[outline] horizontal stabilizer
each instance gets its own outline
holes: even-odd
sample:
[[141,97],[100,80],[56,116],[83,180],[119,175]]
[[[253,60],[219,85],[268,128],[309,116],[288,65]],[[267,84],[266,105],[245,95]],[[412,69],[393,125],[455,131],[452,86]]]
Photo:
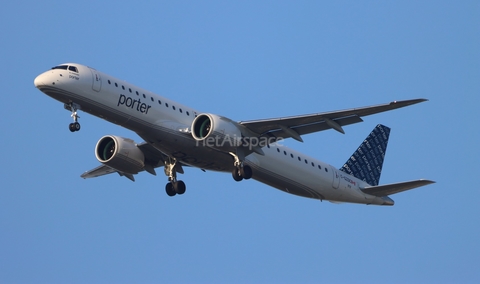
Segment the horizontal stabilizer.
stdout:
[[418,180],[398,183],[384,185],[378,186],[369,186],[361,189],[364,193],[376,196],[381,197],[394,194],[408,190],[423,186],[434,183],[436,182],[428,180],[420,179],[422,180]]

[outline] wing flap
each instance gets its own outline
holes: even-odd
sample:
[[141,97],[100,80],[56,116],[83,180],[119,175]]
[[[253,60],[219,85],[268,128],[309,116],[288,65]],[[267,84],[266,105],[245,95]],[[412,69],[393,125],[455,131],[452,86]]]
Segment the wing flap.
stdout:
[[412,189],[431,184],[436,182],[430,180],[420,179],[421,180],[410,181],[398,183],[384,185],[376,186],[369,186],[361,189],[364,193],[380,197],[386,196],[394,194]]
[[[328,122],[324,120],[318,123],[314,123],[312,124],[293,127],[291,128],[293,129],[301,135],[317,132],[327,130],[332,128],[328,123]],[[351,124],[358,123],[364,121],[358,116],[349,116],[351,117],[346,117],[338,119],[336,119],[332,120],[336,123],[341,126],[345,126]],[[279,136],[284,138],[286,138],[283,136]]]

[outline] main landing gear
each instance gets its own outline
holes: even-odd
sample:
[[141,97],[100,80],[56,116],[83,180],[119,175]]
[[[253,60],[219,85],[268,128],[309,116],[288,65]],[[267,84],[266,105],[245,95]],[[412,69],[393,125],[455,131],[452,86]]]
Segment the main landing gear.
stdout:
[[244,179],[249,179],[253,176],[253,172],[250,166],[246,165],[241,161],[237,155],[231,152],[230,153],[234,158],[234,169],[232,172],[232,176],[235,181],[240,181]]
[[174,196],[177,194],[181,195],[185,193],[186,189],[186,186],[184,182],[180,180],[177,180],[176,175],[176,170],[175,168],[176,164],[176,160],[173,158],[168,158],[165,162],[164,171],[169,181],[166,185],[165,189],[168,196]]
[[79,106],[74,103],[69,103],[64,105],[65,109],[69,110],[72,112],[71,116],[74,120],[74,122],[69,124],[69,129],[71,132],[75,132],[80,130],[80,125],[78,122],[78,118],[80,117],[77,113],[78,108],[79,110]]

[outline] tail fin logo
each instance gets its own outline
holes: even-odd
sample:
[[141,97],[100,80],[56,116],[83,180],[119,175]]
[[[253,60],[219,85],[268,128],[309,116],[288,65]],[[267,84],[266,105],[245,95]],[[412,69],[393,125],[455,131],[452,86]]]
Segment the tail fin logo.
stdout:
[[340,169],[342,171],[364,181],[373,186],[375,186],[379,184],[380,177],[388,142],[390,132],[390,128],[380,124],[379,123],[354,153]]

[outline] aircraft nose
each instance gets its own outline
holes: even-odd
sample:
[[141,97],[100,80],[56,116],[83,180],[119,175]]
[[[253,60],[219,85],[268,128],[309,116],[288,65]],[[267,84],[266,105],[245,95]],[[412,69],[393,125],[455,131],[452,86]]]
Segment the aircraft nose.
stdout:
[[38,87],[45,85],[44,80],[45,82],[45,74],[43,73],[39,75],[34,79],[34,84],[36,88],[40,88]]

